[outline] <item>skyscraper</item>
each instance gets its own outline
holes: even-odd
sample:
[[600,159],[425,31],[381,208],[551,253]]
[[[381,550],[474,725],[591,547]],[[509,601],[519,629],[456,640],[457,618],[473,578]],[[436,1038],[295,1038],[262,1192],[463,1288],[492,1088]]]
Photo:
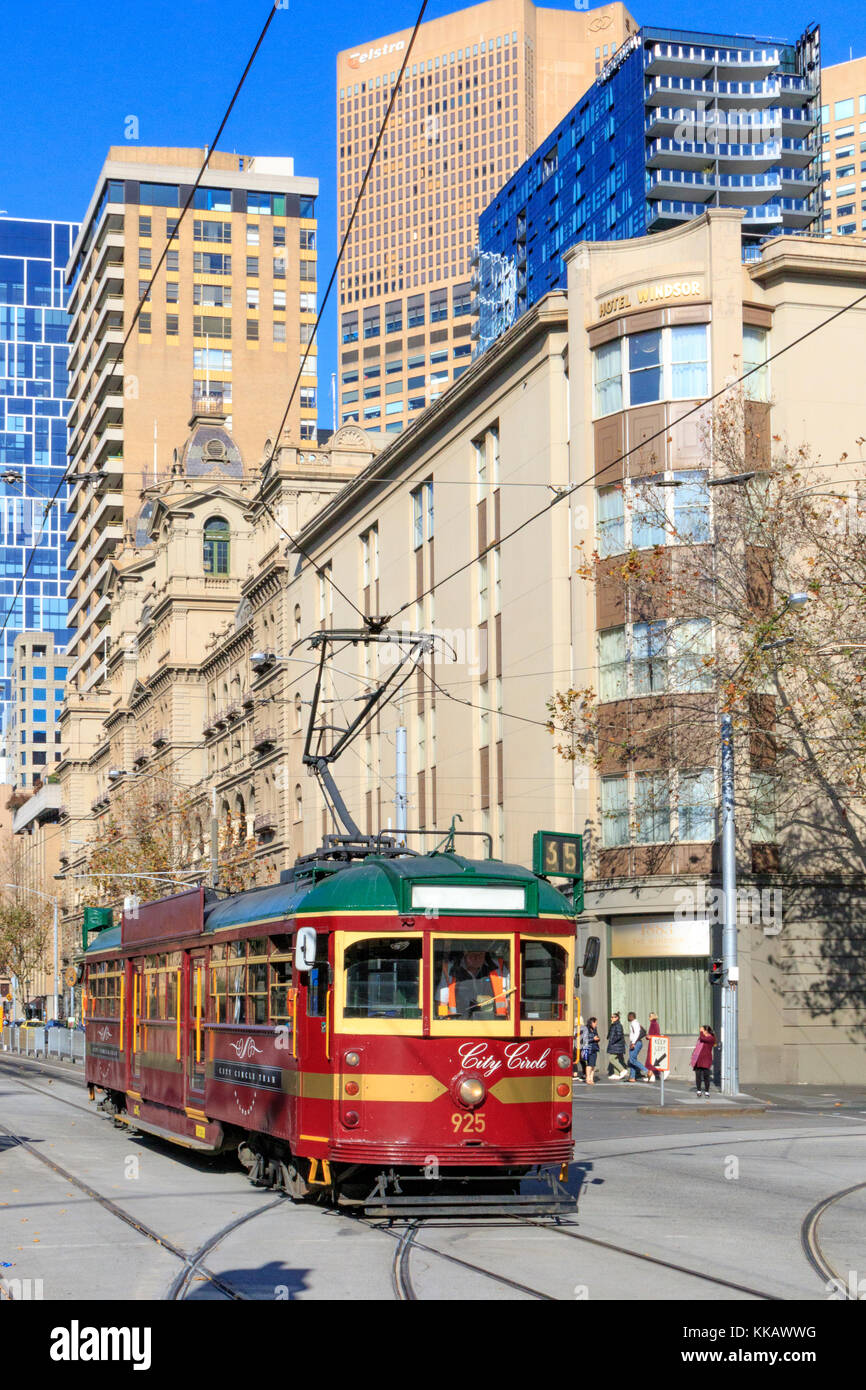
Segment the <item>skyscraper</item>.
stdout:
[[[479,212],[637,25],[619,2],[590,10],[539,9],[529,0],[488,0],[422,25],[349,242],[340,276],[340,340],[339,423],[356,421],[369,430],[398,433],[466,369],[470,355],[470,259]],[[411,34],[408,30],[342,51],[337,60],[338,221],[342,239]]]
[[866,232],[866,80],[866,56],[823,68],[821,75],[821,128],[825,231],[843,235],[861,235]]
[[[73,223],[48,220],[26,220],[0,217],[0,478],[0,623],[5,624],[0,639],[0,713],[5,731],[8,719],[15,637],[25,628],[51,631],[56,648],[63,650],[67,642],[66,597],[66,485],[61,487],[57,504],[45,511],[66,469],[66,417],[68,412],[67,325],[64,270],[78,227]],[[19,597],[15,596],[37,535],[38,539]]]
[[744,208],[743,240],[748,246],[773,233],[820,229],[821,204],[818,138],[820,75],[818,30],[813,28],[791,43],[734,36],[645,28],[622,45],[596,80],[493,199],[480,218],[476,277],[478,350],[490,345],[518,316],[550,290],[565,286],[564,254],[575,243],[626,239],[679,226],[714,206]]

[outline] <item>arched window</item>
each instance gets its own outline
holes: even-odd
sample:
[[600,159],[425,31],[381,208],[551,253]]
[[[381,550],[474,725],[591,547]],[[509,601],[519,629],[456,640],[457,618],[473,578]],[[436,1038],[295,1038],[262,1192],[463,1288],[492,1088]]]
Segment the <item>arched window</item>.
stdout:
[[303,817],[303,808],[302,789],[300,784],[296,784],[294,796],[295,801],[294,818],[296,823],[302,821]]
[[295,605],[294,613],[295,640],[300,640],[301,636],[301,609],[299,605]]
[[302,725],[302,702],[300,693],[296,693],[294,699],[294,712],[295,710],[294,724],[295,732],[300,732]]
[[203,567],[205,574],[218,575],[228,575],[230,564],[230,531],[228,522],[220,517],[213,517],[205,523],[203,537]]

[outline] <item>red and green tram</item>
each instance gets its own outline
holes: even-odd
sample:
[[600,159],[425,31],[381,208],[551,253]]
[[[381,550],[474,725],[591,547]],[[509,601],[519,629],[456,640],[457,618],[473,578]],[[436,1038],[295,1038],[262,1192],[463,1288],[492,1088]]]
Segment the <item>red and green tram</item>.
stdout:
[[257,1183],[283,1187],[296,1197],[327,1191],[338,1201],[363,1201],[368,1194],[404,1191],[406,1184],[497,1175],[511,1179],[553,1165],[561,1169],[572,1157],[572,1089],[575,920],[570,902],[550,883],[522,867],[443,852],[424,854],[382,852],[348,862],[325,858],[300,863],[276,885],[222,898],[202,887],[139,908],[96,937],[86,951],[86,1077],[91,1093],[119,1122],[207,1153],[234,1147]]

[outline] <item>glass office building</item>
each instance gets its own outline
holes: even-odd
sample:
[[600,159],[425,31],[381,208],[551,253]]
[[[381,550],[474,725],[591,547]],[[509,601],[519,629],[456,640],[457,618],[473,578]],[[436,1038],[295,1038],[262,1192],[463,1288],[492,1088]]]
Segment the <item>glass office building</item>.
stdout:
[[483,351],[543,294],[566,285],[562,254],[577,242],[632,238],[679,225],[714,206],[743,207],[745,253],[769,234],[821,228],[819,31],[813,27],[792,43],[645,27],[622,45],[586,93],[500,191],[480,217],[473,277],[475,355]]
[[[78,225],[66,222],[0,218],[0,529],[0,615],[0,716],[5,734],[8,726],[14,642],[24,628],[51,632],[56,650],[63,650],[67,642],[66,556],[69,548],[65,535],[69,520],[66,510],[68,487],[64,484],[53,508],[48,504],[66,470],[66,447],[68,328],[64,274]],[[30,560],[19,596],[15,593]]]

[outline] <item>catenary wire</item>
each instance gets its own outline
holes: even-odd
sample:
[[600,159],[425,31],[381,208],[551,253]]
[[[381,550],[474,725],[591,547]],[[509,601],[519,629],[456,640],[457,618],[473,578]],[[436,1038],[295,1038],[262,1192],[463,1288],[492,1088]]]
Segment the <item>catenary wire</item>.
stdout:
[[[143,295],[139,298],[132,315],[129,327],[111,365],[112,372],[121,358],[159,271],[164,263],[170,244],[191,204],[214,151],[265,37],[269,27],[279,7],[275,1],[221,121],[217,132],[207,150],[206,156],[178,219],[173,234],[168,237]],[[10,621],[43,534],[46,522],[65,485],[71,480],[65,469],[48,503],[38,534],[29,548],[23,571],[0,626],[0,636],[4,632]],[[85,475],[76,475],[73,480],[82,481]]]
[[[279,448],[279,441],[289,415],[328,301],[381,145],[390,116],[401,88],[403,79],[429,0],[422,0],[415,24],[371,153],[324,293],[311,336],[298,369],[280,424],[274,437],[270,452],[262,466],[262,471],[266,474]],[[263,501],[263,505],[273,521],[320,577],[326,573],[326,567],[319,565],[279,520],[270,505]],[[365,626],[369,626],[369,619],[351,599],[335,583],[332,575],[328,575],[329,583],[361,618]]]
[[501,537],[490,542],[471,559],[432,584],[420,594],[402,604],[389,617],[390,622],[401,613],[468,569],[492,550],[496,549],[578,490],[593,483],[611,469],[622,463],[654,441],[669,434],[678,425],[692,416],[705,410],[708,405],[726,395],[749,378],[847,313],[866,302],[866,292],[860,295],[767,356],[765,361],[756,365],[685,411],[674,421],[657,430],[600,468],[562,490],[542,507]]

